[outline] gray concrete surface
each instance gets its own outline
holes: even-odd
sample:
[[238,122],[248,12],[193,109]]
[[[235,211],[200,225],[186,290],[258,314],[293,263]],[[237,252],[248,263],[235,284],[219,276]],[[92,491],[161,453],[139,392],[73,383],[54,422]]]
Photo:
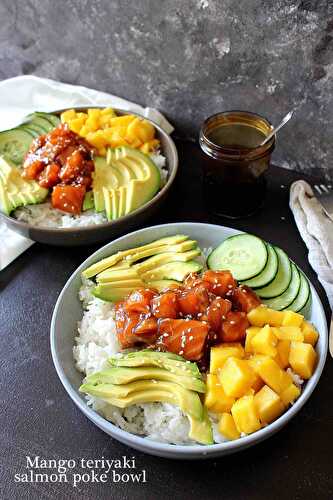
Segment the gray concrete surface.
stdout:
[[333,179],[333,83],[333,0],[89,0],[0,0],[0,79],[23,74],[33,74],[84,85],[111,92],[146,105],[154,106],[166,113],[176,126],[179,135],[196,139],[200,124],[206,116],[224,109],[246,109],[262,113],[275,123],[290,109],[297,110],[296,116],[290,126],[280,133],[275,159],[280,165]]

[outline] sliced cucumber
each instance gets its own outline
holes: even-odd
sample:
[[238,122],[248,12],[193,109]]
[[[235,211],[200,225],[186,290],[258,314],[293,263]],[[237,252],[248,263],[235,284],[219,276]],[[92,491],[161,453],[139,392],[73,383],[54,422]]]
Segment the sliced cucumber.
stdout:
[[266,266],[268,255],[266,244],[259,238],[253,235],[247,234],[242,234],[230,237],[220,244],[209,256],[207,262],[208,267],[213,270],[229,270],[233,274],[234,278],[241,281],[250,279],[260,274]]
[[41,134],[34,129],[30,128],[31,127],[27,125],[23,125],[19,127],[19,129],[24,130],[31,134],[33,138],[35,138],[39,136]]
[[275,277],[278,271],[278,257],[276,252],[273,246],[267,244],[268,256],[267,262],[265,267],[261,273],[257,276],[249,280],[242,281],[243,283],[255,289],[264,287],[271,283]]
[[45,133],[47,133],[54,128],[54,125],[49,121],[43,117],[41,116],[36,115],[29,123],[29,127],[31,125],[37,126],[43,130],[44,130]]
[[290,283],[291,279],[292,270],[291,269],[291,263],[286,253],[281,249],[277,247],[274,247],[278,257],[278,270],[276,275],[273,281],[268,285],[264,287],[256,289],[256,293],[262,298],[273,298],[281,295],[288,287]]
[[278,296],[273,298],[267,299],[263,301],[268,307],[279,311],[287,308],[296,298],[299,292],[300,286],[301,281],[300,274],[295,264],[291,263],[292,275],[290,283],[288,287],[282,294]]
[[32,121],[26,124],[26,125],[30,130],[34,131],[39,135],[37,136],[47,133],[47,131],[38,124],[33,123]]
[[2,155],[6,158],[12,161],[17,165],[21,165],[34,137],[31,133],[19,127],[14,129],[2,132],[0,132],[0,155]]
[[305,308],[311,294],[310,289],[309,283],[306,277],[303,273],[303,272],[299,270],[300,276],[300,285],[298,294],[295,299],[286,309],[291,310],[295,312],[298,312]]
[[52,126],[50,129],[57,127],[60,123],[60,119],[57,115],[49,113],[41,112],[36,112],[27,116],[25,120],[30,121],[37,119],[35,118],[41,118],[44,120],[48,121]]

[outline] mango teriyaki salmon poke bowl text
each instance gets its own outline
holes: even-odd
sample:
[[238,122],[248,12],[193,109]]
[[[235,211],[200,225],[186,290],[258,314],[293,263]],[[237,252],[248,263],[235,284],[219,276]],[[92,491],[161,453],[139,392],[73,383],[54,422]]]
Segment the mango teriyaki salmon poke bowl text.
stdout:
[[305,275],[288,257],[284,251],[252,235],[241,233],[226,239],[205,257],[195,240],[184,234],[173,234],[136,247],[130,247],[107,256],[84,269],[79,296],[83,309],[73,348],[75,368],[84,376],[79,391],[89,407],[120,429],[156,442],[183,446],[200,445],[206,448],[218,443],[237,441],[268,427],[282,416],[294,405],[311,379],[318,363],[317,342],[320,335],[316,327],[307,320],[311,306],[311,288]]

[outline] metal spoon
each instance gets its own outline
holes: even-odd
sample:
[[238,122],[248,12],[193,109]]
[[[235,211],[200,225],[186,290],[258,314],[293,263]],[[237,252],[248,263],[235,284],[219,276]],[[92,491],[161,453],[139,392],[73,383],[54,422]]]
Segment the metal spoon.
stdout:
[[262,146],[268,142],[284,125],[292,118],[294,111],[290,111],[283,119],[279,125],[273,129],[269,135],[261,142],[259,146]]

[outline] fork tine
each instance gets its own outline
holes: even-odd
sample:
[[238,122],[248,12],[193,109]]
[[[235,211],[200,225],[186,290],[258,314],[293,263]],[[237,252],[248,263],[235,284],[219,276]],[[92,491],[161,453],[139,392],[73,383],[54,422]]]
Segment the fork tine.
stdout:
[[320,186],[325,193],[329,193],[329,191],[325,185],[321,184]]
[[320,187],[318,185],[314,185],[314,188],[318,193],[320,196],[322,193]]

